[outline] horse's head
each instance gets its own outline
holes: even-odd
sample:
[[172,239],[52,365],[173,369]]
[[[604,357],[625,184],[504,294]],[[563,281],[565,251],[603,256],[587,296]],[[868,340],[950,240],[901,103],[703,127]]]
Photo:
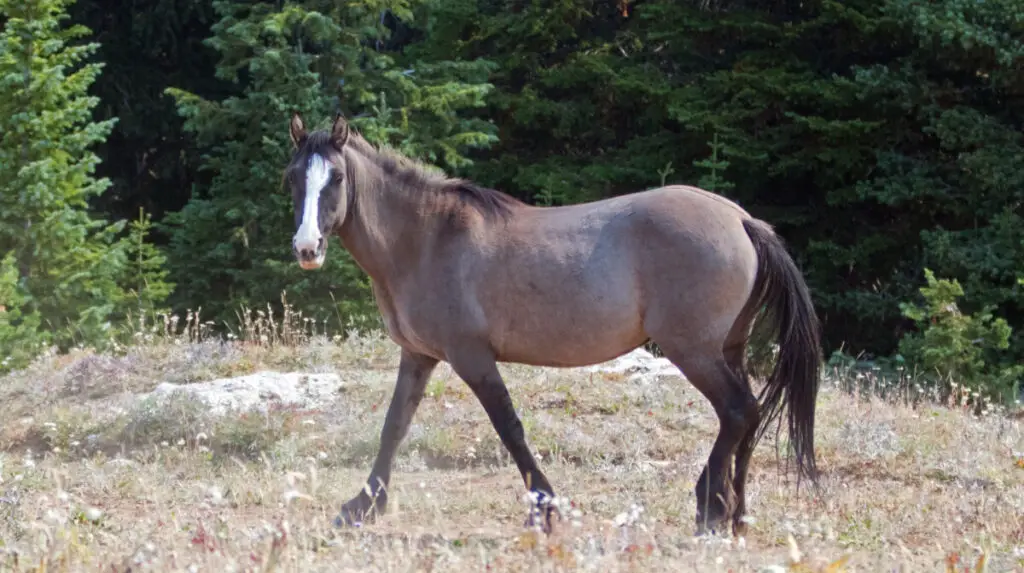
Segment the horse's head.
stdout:
[[339,113],[336,117],[330,132],[316,131],[308,134],[300,115],[296,112],[290,121],[290,136],[295,150],[285,172],[285,179],[292,192],[295,218],[296,232],[293,238],[293,251],[301,268],[308,270],[316,269],[322,266],[326,255],[327,239],[345,220],[350,199],[349,194],[351,182],[346,181],[346,166],[343,152],[350,133],[348,124]]

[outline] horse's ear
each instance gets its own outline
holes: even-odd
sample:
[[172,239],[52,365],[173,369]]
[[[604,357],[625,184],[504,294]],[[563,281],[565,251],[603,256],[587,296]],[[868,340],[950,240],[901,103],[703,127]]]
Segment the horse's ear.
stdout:
[[292,117],[290,123],[290,137],[293,145],[297,148],[303,143],[307,136],[307,133],[302,119],[298,112],[295,112]]
[[331,142],[339,151],[345,146],[350,134],[350,128],[348,123],[343,117],[341,113],[337,113],[334,120],[331,131]]

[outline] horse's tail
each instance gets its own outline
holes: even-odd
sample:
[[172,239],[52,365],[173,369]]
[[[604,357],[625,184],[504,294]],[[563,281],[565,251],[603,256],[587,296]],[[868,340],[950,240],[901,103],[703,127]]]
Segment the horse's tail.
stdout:
[[801,473],[817,483],[814,447],[814,430],[815,408],[821,369],[821,351],[819,337],[819,324],[806,283],[781,240],[767,223],[749,218],[743,225],[756,251],[759,263],[752,297],[765,312],[758,325],[767,327],[768,340],[778,340],[778,353],[774,367],[759,397],[759,421],[752,447],[762,438],[769,425],[787,408],[789,441],[798,466],[798,482]]

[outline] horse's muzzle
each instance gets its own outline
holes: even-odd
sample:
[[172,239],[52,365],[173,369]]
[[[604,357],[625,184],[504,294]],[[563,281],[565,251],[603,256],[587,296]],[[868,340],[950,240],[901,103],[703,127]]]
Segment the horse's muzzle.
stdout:
[[325,257],[326,243],[325,238],[321,237],[317,240],[315,247],[307,243],[299,244],[293,241],[293,250],[300,267],[305,270],[314,270],[320,268],[323,264]]

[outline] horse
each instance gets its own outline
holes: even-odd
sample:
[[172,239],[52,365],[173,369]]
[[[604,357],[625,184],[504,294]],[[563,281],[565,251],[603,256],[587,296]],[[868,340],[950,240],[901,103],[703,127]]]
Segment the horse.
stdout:
[[[746,530],[745,484],[752,452],[771,422],[788,414],[789,452],[796,458],[798,475],[815,483],[814,414],[822,361],[818,318],[802,275],[772,227],[722,196],[692,186],[670,185],[590,202],[565,206],[535,206],[466,179],[447,177],[442,171],[384,146],[372,146],[337,113],[329,130],[308,131],[299,112],[290,119],[291,158],[284,169],[282,186],[291,189],[296,229],[291,246],[299,267],[311,271],[324,265],[330,235],[335,235],[371,282],[371,290],[389,336],[401,349],[396,382],[380,435],[379,449],[363,489],[343,505],[333,523],[337,528],[370,523],[386,510],[392,463],[437,364],[445,360],[475,395],[515,464],[533,501],[526,524],[548,532],[559,518],[552,487],[533,455],[497,363],[514,363],[551,367],[581,367],[611,360],[652,341],[713,406],[720,428],[695,488],[697,534],[720,532],[740,535]],[[745,353],[755,326],[763,326],[777,345],[775,360],[758,397],[753,394]]]

